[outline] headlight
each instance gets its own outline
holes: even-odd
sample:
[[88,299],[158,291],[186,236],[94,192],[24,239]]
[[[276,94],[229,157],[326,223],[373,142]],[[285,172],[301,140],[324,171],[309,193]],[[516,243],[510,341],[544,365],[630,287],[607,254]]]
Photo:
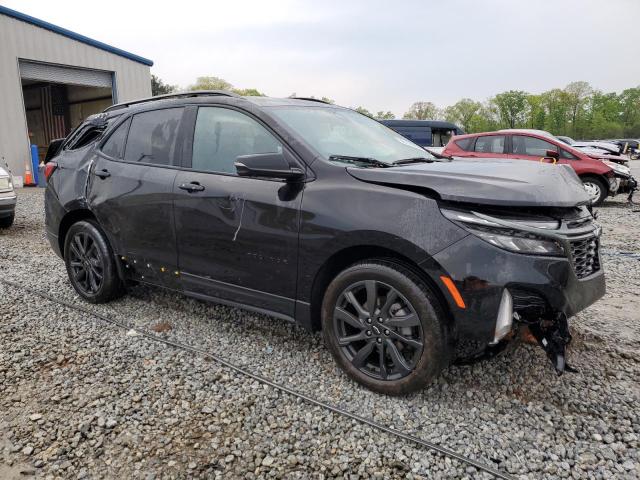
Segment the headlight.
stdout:
[[12,190],[13,185],[10,177],[0,177],[0,191]]
[[[506,227],[475,215],[473,212],[462,212],[454,210],[441,209],[441,211],[445,217],[457,223],[474,235],[493,245],[506,250],[520,253],[553,256],[565,256],[564,248],[556,240],[513,228]],[[557,222],[536,222],[525,224],[541,228],[557,228]],[[509,223],[520,223],[525,225],[523,221]]]
[[604,160],[603,163],[610,167],[614,172],[619,173],[626,175],[630,175],[631,171],[630,168],[610,161]]

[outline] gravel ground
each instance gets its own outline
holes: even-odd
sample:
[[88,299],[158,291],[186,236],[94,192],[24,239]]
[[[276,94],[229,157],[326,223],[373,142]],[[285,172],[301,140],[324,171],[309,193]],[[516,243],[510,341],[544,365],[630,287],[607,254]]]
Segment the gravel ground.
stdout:
[[[365,425],[305,403],[200,357],[148,340],[14,288],[0,285],[0,478],[19,478],[33,474],[46,478],[184,478],[188,477],[263,478],[489,478],[471,467],[374,430]],[[557,378],[540,348],[522,344],[494,360],[468,367],[450,367],[431,387],[409,397],[391,398],[374,394],[348,380],[334,364],[319,337],[287,323],[240,310],[200,302],[158,289],[135,287],[126,297],[106,305],[87,305],[76,296],[67,279],[63,263],[50,250],[43,234],[43,190],[19,190],[19,207],[15,227],[0,234],[0,277],[25,284],[167,338],[208,350],[286,386],[355,413],[447,447],[521,478],[640,478],[640,280],[639,214],[618,198],[599,209],[599,220],[604,227],[603,256],[609,289],[606,297],[571,320],[575,340],[568,359],[581,372]]]

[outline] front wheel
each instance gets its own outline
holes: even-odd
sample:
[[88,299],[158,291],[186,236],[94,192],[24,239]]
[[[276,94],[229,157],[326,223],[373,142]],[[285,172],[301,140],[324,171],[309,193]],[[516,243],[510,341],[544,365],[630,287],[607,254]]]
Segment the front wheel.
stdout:
[[64,257],[69,278],[76,292],[86,300],[95,303],[104,303],[117,297],[123,293],[123,287],[117,272],[114,257],[105,235],[93,221],[80,221],[71,226],[65,238]]
[[608,194],[608,189],[604,182],[598,178],[589,176],[587,176],[582,178],[583,185],[585,189],[590,196],[592,201],[592,206],[598,206],[602,204],[606,198]]
[[437,300],[428,287],[407,269],[394,263],[383,261],[367,261],[353,266],[340,273],[330,284],[325,294],[322,307],[322,317],[324,340],[339,366],[353,379],[374,391],[390,395],[401,395],[423,388],[439,374],[449,359],[443,313]]

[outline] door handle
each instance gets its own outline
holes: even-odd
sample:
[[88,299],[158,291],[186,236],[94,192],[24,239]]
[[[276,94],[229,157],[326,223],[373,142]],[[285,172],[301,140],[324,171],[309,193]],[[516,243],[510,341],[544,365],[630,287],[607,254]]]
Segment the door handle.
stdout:
[[184,183],[180,185],[179,186],[180,189],[185,190],[189,192],[204,191],[205,187],[201,185],[197,182],[191,182],[189,183]]
[[95,175],[101,178],[102,179],[104,179],[111,176],[107,169],[102,169],[101,171],[95,172]]

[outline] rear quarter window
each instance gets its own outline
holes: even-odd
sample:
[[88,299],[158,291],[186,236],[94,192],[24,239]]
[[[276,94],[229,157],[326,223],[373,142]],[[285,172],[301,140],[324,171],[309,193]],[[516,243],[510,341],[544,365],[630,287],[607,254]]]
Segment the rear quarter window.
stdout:
[[115,123],[119,116],[114,116],[109,118],[105,118],[105,114],[97,114],[90,117],[74,131],[70,134],[64,144],[64,150],[75,150],[80,149],[92,144],[101,139],[105,131],[108,130],[109,126]]
[[132,120],[128,119],[119,126],[116,129],[109,137],[102,147],[102,152],[107,155],[113,158],[120,159],[123,157],[124,149],[124,145],[126,140],[130,122]]

